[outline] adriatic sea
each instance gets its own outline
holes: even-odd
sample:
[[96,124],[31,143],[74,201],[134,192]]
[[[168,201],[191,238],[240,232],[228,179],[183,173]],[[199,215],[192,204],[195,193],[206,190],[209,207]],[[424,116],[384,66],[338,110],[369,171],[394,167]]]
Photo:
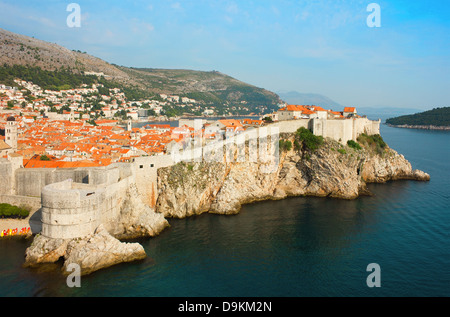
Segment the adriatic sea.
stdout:
[[[43,296],[116,297],[356,297],[450,296],[450,132],[401,129],[382,125],[381,134],[389,146],[405,156],[414,167],[431,174],[431,182],[401,181],[368,185],[374,196],[365,196],[352,201],[324,198],[297,197],[279,201],[260,202],[244,206],[239,214],[234,216],[223,216],[206,214],[181,220],[168,219],[171,226],[156,238],[140,240],[148,255],[147,259],[137,262],[122,264],[82,277],[80,288],[68,288],[65,277],[60,274],[61,263],[34,269],[22,268],[25,250],[32,241],[0,239],[0,297]],[[379,265],[380,287],[368,288],[367,279],[371,272],[366,269],[371,262]]]

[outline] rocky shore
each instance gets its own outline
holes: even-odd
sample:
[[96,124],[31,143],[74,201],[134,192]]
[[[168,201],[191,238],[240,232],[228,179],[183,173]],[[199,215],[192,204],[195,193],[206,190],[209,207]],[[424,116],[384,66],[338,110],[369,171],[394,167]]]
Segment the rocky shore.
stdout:
[[[265,200],[278,200],[293,196],[307,196],[330,197],[341,199],[354,199],[362,195],[370,195],[367,183],[382,183],[393,180],[406,179],[422,181],[430,181],[430,176],[422,171],[414,170],[405,157],[387,146],[381,150],[366,145],[360,149],[344,146],[333,140],[328,139],[315,151],[293,148],[280,154],[280,159],[274,170],[267,174],[263,164],[246,162],[236,163],[182,163],[158,169],[158,184],[159,196],[154,210],[143,204],[134,187],[130,188],[129,192],[121,208],[121,216],[116,223],[105,226],[101,225],[94,233],[84,238],[67,240],[57,239],[50,239],[38,234],[26,252],[25,267],[31,267],[44,263],[52,263],[64,258],[63,273],[68,264],[75,263],[80,265],[82,274],[89,274],[99,269],[120,263],[142,259],[146,257],[143,247],[137,243],[128,243],[117,240],[139,237],[155,237],[169,225],[167,218],[183,218],[204,213],[212,213],[225,215],[238,213],[244,204]],[[285,138],[294,142],[294,136],[288,134]]]
[[127,195],[120,207],[121,211],[120,217],[111,223],[101,224],[92,234],[82,238],[66,239],[53,239],[37,233],[32,243],[26,250],[24,267],[36,267],[42,264],[54,263],[62,259],[64,263],[62,270],[62,274],[69,274],[67,267],[71,264],[78,264],[82,275],[86,275],[101,269],[120,263],[144,259],[146,255],[144,248],[138,243],[129,243],[120,241],[119,239],[125,240],[143,237],[151,237],[156,236],[170,224],[163,216],[144,204],[138,195],[136,188],[133,184],[128,190]]
[[397,125],[387,124],[388,126],[398,128],[418,129],[427,130],[435,130],[448,131],[450,130],[450,126],[444,126],[426,125]]
[[382,183],[392,180],[406,179],[424,181],[428,181],[431,176],[421,171],[413,170],[411,165],[404,157],[388,147],[380,153],[368,147],[358,150],[342,145],[328,138],[319,149],[313,152],[293,149],[281,154],[277,170],[269,174],[265,173],[261,164],[257,163],[180,163],[174,166],[160,169],[158,173],[159,196],[156,207],[157,212],[161,213],[166,217],[182,218],[203,213],[232,214],[238,213],[243,204],[272,199],[277,200],[292,196],[309,196],[330,197],[342,199],[354,199],[361,195],[371,194],[367,188],[367,183]]
[[66,274],[72,273],[66,269],[71,264],[78,264],[81,271],[81,275],[86,275],[98,270],[104,268],[120,263],[129,262],[146,258],[146,254],[144,248],[138,243],[124,243],[111,236],[101,224],[92,235],[83,238],[67,240],[61,239],[53,239],[47,238],[41,235],[37,235],[33,241],[32,245],[27,249],[26,254],[25,267],[33,267],[40,264],[57,262],[60,258],[64,258],[64,264],[62,272]]

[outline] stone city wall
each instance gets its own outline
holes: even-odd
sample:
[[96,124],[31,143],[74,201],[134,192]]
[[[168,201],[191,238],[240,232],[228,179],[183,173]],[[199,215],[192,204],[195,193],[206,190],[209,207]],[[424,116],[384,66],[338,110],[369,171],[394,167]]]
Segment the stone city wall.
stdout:
[[80,168],[72,169],[41,168],[35,169],[20,169],[16,170],[15,179],[16,191],[15,189],[14,194],[22,196],[40,197],[43,188],[47,185],[64,181],[70,179],[77,183],[96,185],[103,184],[111,184],[118,181],[119,179],[129,177],[132,172],[130,167],[127,167],[122,164],[114,164],[107,167]]
[[133,182],[135,177],[131,176],[115,183],[100,185],[93,185],[76,183],[70,180],[48,185],[42,190],[42,235],[50,238],[61,239],[69,239],[85,237],[93,232],[100,224],[104,224],[106,228],[113,228],[115,220],[119,218],[121,206],[127,197],[127,191]]
[[174,163],[170,155],[162,155],[160,156],[140,157],[134,158],[134,162],[131,166],[133,167],[136,182],[136,186],[141,197],[144,203],[154,209],[158,197],[157,178],[157,169],[164,167],[172,166]]
[[12,165],[8,160],[4,159],[0,159],[0,195],[8,195],[12,194],[12,190],[14,181],[13,176],[13,170]]
[[371,135],[380,133],[380,125],[381,121],[373,121],[366,118],[354,118],[350,119],[334,119],[330,120],[318,119],[312,119],[311,127],[314,134],[319,136],[328,137],[345,144],[350,140],[356,141],[359,135],[363,133]]
[[[158,198],[157,177],[159,168],[175,165],[171,155],[136,157],[133,163],[116,163],[107,167],[95,168],[61,169],[29,169],[17,168],[16,164],[12,162],[0,161],[0,171],[2,186],[0,190],[0,200],[12,201],[12,197],[17,197],[16,205],[28,201],[23,197],[35,197],[31,202],[36,203],[36,198],[41,196],[42,210],[42,234],[48,237],[68,239],[87,236],[92,233],[100,224],[104,224],[108,230],[114,229],[115,220],[119,218],[121,208],[128,195],[129,190],[134,184],[144,204],[153,208]],[[278,122],[269,126],[278,128],[280,133],[293,133],[301,127],[312,129],[314,134],[332,138],[344,143],[351,139],[355,140],[358,135],[364,132],[370,134],[379,134],[380,121],[372,121],[365,118],[339,120],[307,119]],[[251,135],[255,133],[250,130],[243,133]]]

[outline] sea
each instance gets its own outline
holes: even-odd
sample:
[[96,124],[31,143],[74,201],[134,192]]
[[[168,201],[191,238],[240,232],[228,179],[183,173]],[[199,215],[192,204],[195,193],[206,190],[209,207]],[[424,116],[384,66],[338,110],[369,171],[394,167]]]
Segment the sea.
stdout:
[[[60,273],[62,262],[34,269],[22,268],[25,251],[32,240],[0,239],[0,297],[179,297],[183,298],[202,297],[433,297],[450,295],[450,132],[394,128],[382,124],[381,133],[386,142],[410,161],[414,168],[422,170],[431,175],[431,182],[399,181],[368,185],[374,196],[365,196],[351,201],[328,198],[301,197],[255,203],[244,206],[238,215],[228,216],[205,214],[185,219],[169,219],[170,227],[154,238],[136,240],[144,246],[148,257],[141,261],[120,264],[80,278],[80,287],[69,288],[65,277]],[[375,281],[379,282],[375,287],[368,281]]]

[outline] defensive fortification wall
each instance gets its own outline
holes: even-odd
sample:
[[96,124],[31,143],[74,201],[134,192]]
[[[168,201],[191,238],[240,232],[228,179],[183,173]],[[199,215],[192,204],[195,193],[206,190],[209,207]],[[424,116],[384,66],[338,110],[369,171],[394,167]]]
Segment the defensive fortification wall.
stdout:
[[[101,224],[112,230],[116,221],[120,215],[121,208],[128,197],[130,188],[135,186],[140,197],[147,206],[154,207],[158,198],[157,177],[159,168],[170,166],[174,164],[171,155],[136,157],[133,163],[116,163],[107,167],[95,168],[61,169],[28,169],[18,168],[17,162],[13,159],[8,161],[0,160],[0,198],[5,197],[17,197],[18,202],[26,200],[25,197],[41,197],[42,209],[42,234],[48,237],[68,239],[82,237],[89,235]],[[355,140],[360,133],[379,134],[380,121],[372,121],[365,118],[335,120],[313,119],[292,120],[273,123],[270,127],[277,127],[280,133],[293,133],[301,127],[310,129],[317,135],[329,137],[344,143],[351,139]],[[253,134],[252,130],[245,133]]]
[[307,128],[307,129],[312,128],[311,123],[311,119],[301,119],[297,120],[291,120],[281,121],[274,123],[269,126],[273,127],[277,127],[278,128],[280,133],[293,133],[302,127]]
[[134,172],[136,182],[136,186],[141,197],[143,202],[150,207],[154,208],[158,197],[157,178],[157,171],[159,168],[166,167],[173,165],[174,163],[170,155],[162,155],[160,156],[142,157],[138,157],[134,159],[134,163],[130,165],[133,169],[133,174]]
[[366,118],[353,118],[351,119],[335,119],[331,120],[317,119],[311,119],[311,130],[316,135],[331,138],[345,144],[350,140],[356,141],[358,136],[364,133],[371,135],[380,133],[380,125],[381,121],[373,121]]
[[40,197],[42,191],[45,186],[50,184],[57,183],[70,179],[77,183],[94,185],[105,184],[111,184],[118,181],[119,179],[129,177],[132,173],[131,168],[123,164],[114,164],[107,167],[84,168],[68,169],[45,168],[33,169],[20,169],[16,170],[15,179],[15,189],[14,194],[22,196]]
[[100,214],[101,196],[99,192],[92,192],[93,188],[76,189],[72,180],[67,180],[62,182],[51,184],[44,187],[42,191],[42,230],[41,234],[50,238],[61,239],[68,239],[86,236],[93,232],[97,228],[100,223]]
[[336,119],[327,119],[316,118],[312,119],[304,119],[280,121],[269,125],[272,127],[278,127],[280,133],[293,133],[302,127],[309,129],[316,135],[328,137],[346,144],[348,140],[352,140],[356,141],[357,137],[363,133],[366,133],[370,135],[376,134],[380,134],[380,126],[381,120],[373,121],[366,118]]
[[10,195],[12,192],[12,185],[14,181],[13,176],[13,171],[12,164],[6,159],[0,158],[0,195]]
[[58,177],[77,176],[79,180],[83,180],[88,183],[80,183],[73,178],[44,186],[42,190],[42,234],[47,237],[52,238],[72,239],[89,235],[102,223],[108,231],[114,231],[114,224],[120,216],[122,205],[128,198],[130,187],[135,185],[143,202],[150,207],[154,207],[158,195],[157,180],[157,168],[173,165],[170,155],[163,156],[141,157],[135,159],[134,163],[114,164],[107,168],[79,169],[56,175]]
[[129,188],[134,182],[134,177],[131,176],[115,183],[99,185],[93,185],[76,183],[70,180],[52,184],[45,186],[42,191],[42,235],[50,238],[61,239],[69,239],[85,237],[93,232],[100,224],[104,224],[106,228],[112,228],[115,220],[119,218],[121,207],[127,196],[127,192]]
[[8,155],[8,158],[0,158],[0,195],[11,195],[15,194],[16,187],[15,184],[15,179],[16,171],[22,166],[23,162],[23,158],[15,154],[11,154],[13,155]]

